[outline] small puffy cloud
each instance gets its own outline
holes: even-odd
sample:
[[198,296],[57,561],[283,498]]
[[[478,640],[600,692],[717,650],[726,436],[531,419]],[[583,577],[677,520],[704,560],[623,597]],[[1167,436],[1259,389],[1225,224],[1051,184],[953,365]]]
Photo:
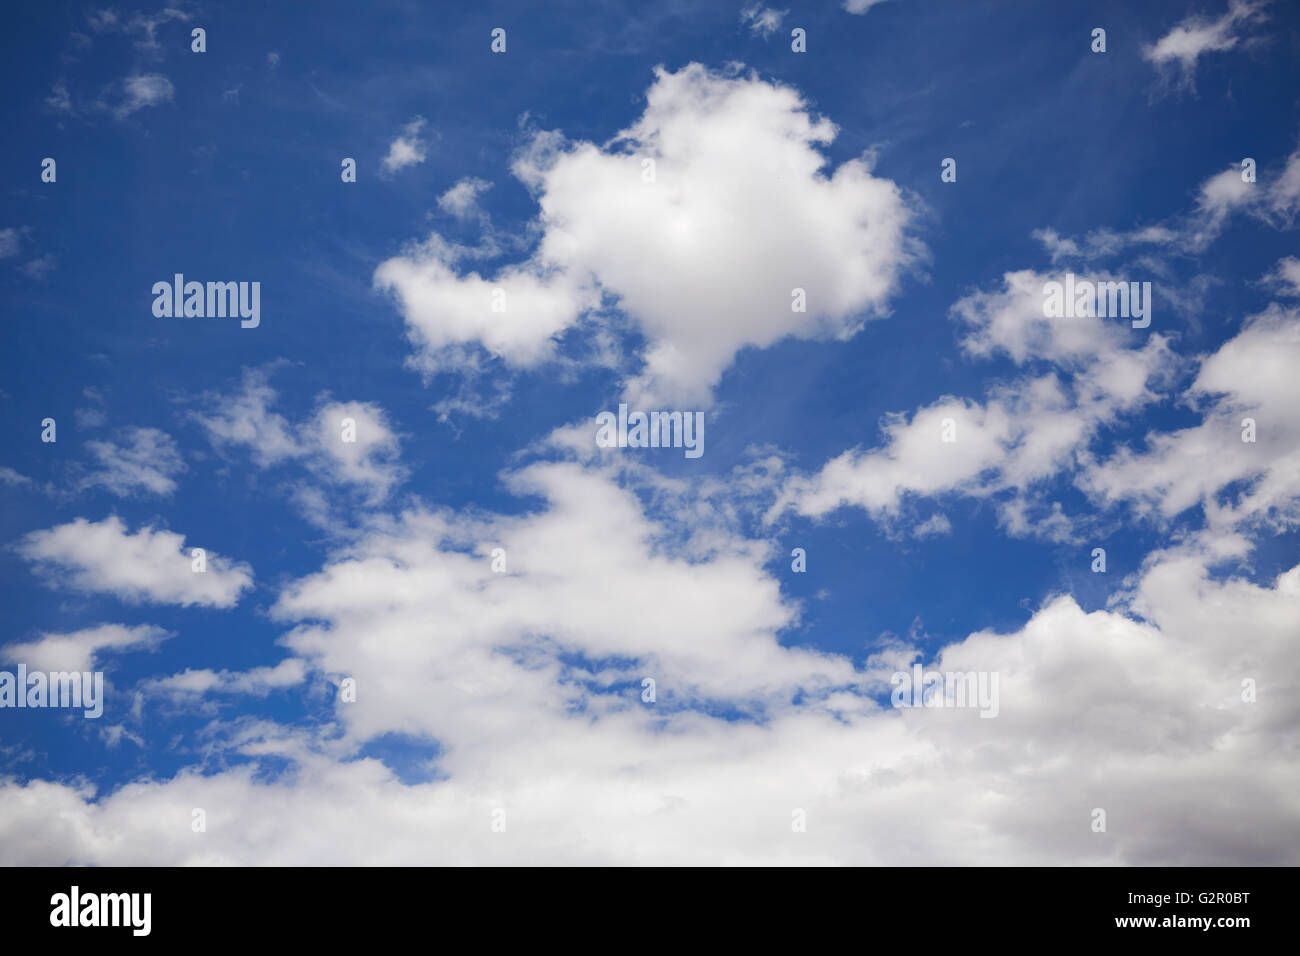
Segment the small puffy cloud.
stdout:
[[150,73],[129,76],[122,81],[122,98],[112,112],[120,120],[141,109],[172,101],[174,96],[174,89],[170,80],[162,74]]
[[752,34],[769,37],[779,29],[783,18],[790,11],[763,7],[758,3],[741,9],[740,20],[742,24],[747,24]]
[[0,651],[0,656],[9,661],[25,663],[29,669],[48,671],[90,671],[98,659],[106,652],[118,653],[139,650],[155,650],[162,642],[175,635],[163,629],[148,625],[130,626],[119,624],[106,624],[69,633],[59,634],[51,633],[43,634],[35,641],[11,644]]
[[100,523],[81,518],[50,529],[29,533],[17,546],[19,553],[49,575],[52,582],[63,583],[82,591],[112,594],[124,601],[190,606],[233,607],[242,592],[252,586],[252,569],[245,563],[234,563],[207,550],[205,572],[193,571],[191,553],[182,534],[145,527],[132,535],[118,516],[111,516]]
[[7,258],[17,255],[20,248],[20,235],[18,229],[11,227],[0,231],[0,259]]
[[178,697],[213,693],[264,697],[273,691],[301,684],[307,675],[305,662],[297,658],[287,658],[273,667],[258,667],[245,671],[214,671],[210,669],[187,669],[180,673],[144,682],[140,688],[142,692]]
[[302,450],[287,420],[271,410],[277,395],[268,382],[269,374],[264,370],[246,370],[240,390],[233,394],[205,396],[205,411],[192,413],[191,418],[203,426],[209,440],[215,448],[246,447],[250,449],[255,463],[260,467],[267,467],[301,456]]
[[1197,204],[1198,210],[1209,217],[1214,221],[1236,209],[1251,204],[1259,190],[1256,183],[1248,183],[1243,180],[1240,169],[1230,168],[1206,180],[1200,187]]
[[391,143],[387,154],[382,160],[382,167],[385,172],[390,174],[408,166],[424,162],[427,154],[427,144],[420,136],[426,120],[418,116],[403,127],[402,132]]
[[880,3],[884,2],[884,0],[845,0],[843,7],[848,13],[857,15],[864,14],[871,8]]
[[1280,287],[1281,294],[1289,296],[1300,296],[1300,258],[1292,257],[1286,257],[1278,261],[1277,267],[1265,278]]
[[1161,70],[1175,70],[1182,85],[1190,86],[1193,81],[1198,59],[1205,53],[1228,51],[1246,42],[1248,28],[1266,19],[1264,0],[1230,0],[1228,10],[1216,20],[1200,15],[1191,15],[1180,22],[1154,44],[1143,46],[1143,57]]
[[467,177],[459,181],[439,197],[438,204],[443,211],[459,219],[466,220],[478,218],[482,213],[477,204],[477,196],[492,186],[490,182],[472,177]]
[[554,357],[556,339],[582,311],[598,306],[598,295],[569,276],[526,264],[503,269],[493,278],[484,278],[474,271],[460,276],[450,264],[456,256],[436,234],[424,243],[409,247],[403,255],[381,263],[374,275],[375,285],[392,295],[405,316],[412,341],[420,351],[416,364],[431,372],[465,364],[464,346],[475,344],[515,367],[530,368]]
[[374,403],[348,402],[332,402],[319,408],[308,437],[323,456],[320,467],[332,481],[368,489],[372,503],[377,503],[387,497],[390,490],[405,478],[405,470],[399,462],[399,444],[397,436],[387,427],[383,410]]
[[[318,398],[318,408],[310,419],[294,424],[272,409],[278,397],[268,383],[267,370],[246,370],[239,391],[229,395],[208,394],[204,399],[205,410],[191,415],[205,430],[214,447],[221,449],[249,448],[256,466],[266,468],[299,461],[312,475],[332,485],[353,487],[365,493],[370,503],[379,504],[408,474],[399,461],[400,443],[382,408],[372,403],[330,401],[326,395]],[[319,490],[300,486],[294,492],[295,499],[311,513],[325,515],[326,500]]]
[[96,465],[80,482],[80,488],[101,487],[116,495],[149,494],[168,496],[177,488],[174,476],[186,470],[186,466],[173,439],[166,433],[154,428],[128,428],[122,435],[122,442],[92,440],[85,445]]

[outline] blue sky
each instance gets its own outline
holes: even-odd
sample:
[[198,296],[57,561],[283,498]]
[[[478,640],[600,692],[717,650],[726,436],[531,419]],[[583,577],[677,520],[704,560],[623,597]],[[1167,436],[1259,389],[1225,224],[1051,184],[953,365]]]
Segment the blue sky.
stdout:
[[[5,862],[786,862],[1295,863],[1300,846],[1295,767],[1276,750],[1296,721],[1300,441],[1290,360],[1299,359],[1295,219],[1300,207],[1300,18],[1287,3],[1036,4],[886,0],[865,7],[691,4],[326,4],[309,17],[259,4],[154,7],[31,4],[10,12],[2,64],[7,112],[0,287],[8,333],[0,364],[3,666],[81,660],[109,681],[102,718],[37,709],[0,711],[0,828]],[[1002,676],[1000,716],[890,706],[890,674],[912,662]],[[1066,274],[1153,284],[1149,329],[1121,317],[1044,320],[1041,284]],[[705,413],[705,451],[597,448],[595,415],[617,405]],[[190,280],[260,282],[261,322],[154,316],[152,286],[178,272]],[[347,825],[357,844],[330,850],[330,827],[360,793],[379,810]],[[492,287],[512,297],[502,316],[483,306]],[[792,287],[808,287],[808,314],[789,311]],[[195,546],[214,562],[202,579],[188,567]],[[1159,800],[1173,791],[1187,813],[1170,820]],[[1112,808],[1109,830],[1089,829],[1096,807]],[[1257,442],[1239,440],[1243,416],[1258,421]],[[342,418],[357,422],[358,443],[340,441]]]

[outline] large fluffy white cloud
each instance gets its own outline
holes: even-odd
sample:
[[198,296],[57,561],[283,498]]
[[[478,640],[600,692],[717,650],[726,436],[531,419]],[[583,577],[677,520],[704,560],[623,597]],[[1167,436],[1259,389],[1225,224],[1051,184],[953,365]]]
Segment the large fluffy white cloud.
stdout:
[[[795,90],[750,76],[720,75],[694,63],[676,72],[657,69],[641,118],[607,144],[566,141],[558,133],[539,133],[514,163],[514,173],[534,191],[540,208],[538,249],[530,259],[489,276],[457,270],[465,251],[436,235],[378,266],[374,281],[398,302],[425,368],[445,368],[463,361],[465,346],[479,346],[514,366],[531,367],[553,356],[557,337],[604,302],[625,311],[646,339],[642,365],[629,388],[640,400],[707,404],[713,387],[740,348],[768,346],[784,337],[850,336],[869,318],[883,314],[903,270],[918,251],[906,234],[912,210],[894,182],[873,175],[867,159],[855,159],[830,170],[820,149],[833,141],[837,129],[829,119],[815,117]],[[792,310],[794,289],[804,289],[807,311]]]
[[[383,521],[319,572],[287,586],[275,613],[294,626],[285,640],[311,669],[357,679],[357,701],[333,703],[337,724],[310,730],[251,720],[209,728],[209,745],[253,764],[132,783],[110,794],[44,780],[0,785],[0,863],[536,863],[1185,864],[1300,863],[1299,770],[1276,756],[1299,716],[1300,662],[1293,651],[1300,596],[1300,566],[1260,585],[1209,571],[1221,556],[1194,542],[1153,556],[1110,610],[1085,612],[1068,596],[1050,598],[1019,631],[980,632],[942,648],[931,668],[999,673],[999,715],[983,720],[975,710],[893,709],[884,703],[889,673],[916,653],[910,646],[888,648],[857,669],[844,657],[782,650],[775,639],[791,617],[768,577],[744,555],[755,543],[719,533],[709,555],[682,569],[652,543],[672,531],[607,478],[566,464],[520,472],[515,490],[540,492],[549,504],[526,517],[414,513]],[[390,733],[437,740],[436,780],[406,784],[377,759],[354,759],[360,744]],[[738,719],[680,691],[690,687],[763,703]],[[660,700],[643,704],[636,676],[657,674]],[[487,547],[507,546],[508,570],[492,578]],[[289,760],[295,772],[267,777],[257,769],[263,758]],[[575,661],[574,652],[620,654],[636,663]],[[600,521],[629,531],[611,544],[593,532]],[[194,806],[208,813],[205,834],[189,829]],[[274,669],[279,685],[291,684],[299,673],[287,664]],[[1107,811],[1106,833],[1091,831],[1094,808]],[[217,681],[200,673],[190,690],[216,689]],[[796,809],[807,814],[807,833],[791,830]],[[496,809],[505,811],[505,832],[491,830]],[[1244,680],[1256,681],[1256,700],[1243,699]]]

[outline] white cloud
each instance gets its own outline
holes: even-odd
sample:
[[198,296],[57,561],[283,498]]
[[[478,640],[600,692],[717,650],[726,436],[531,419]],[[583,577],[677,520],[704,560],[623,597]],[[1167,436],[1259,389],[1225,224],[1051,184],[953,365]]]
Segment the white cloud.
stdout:
[[127,428],[122,434],[123,443],[93,440],[86,442],[86,448],[97,465],[79,481],[79,488],[102,487],[115,495],[126,496],[138,493],[168,496],[174,492],[177,485],[173,477],[187,469],[173,438],[156,428]]
[[352,402],[330,402],[319,409],[308,437],[321,454],[317,460],[324,460],[320,471],[330,480],[367,489],[374,504],[387,497],[392,488],[405,479],[405,469],[399,464],[399,438],[387,427],[383,410],[374,403]]
[[268,372],[264,370],[245,370],[239,393],[231,395],[205,395],[205,413],[192,413],[191,417],[205,429],[209,440],[216,448],[249,447],[258,467],[268,467],[304,454],[290,427],[285,417],[269,410],[276,400],[276,392],[268,385]]
[[[1193,544],[1152,556],[1112,610],[1085,612],[1069,597],[1054,597],[1011,633],[979,632],[943,647],[927,667],[999,674],[999,716],[987,721],[972,710],[894,709],[839,682],[849,674],[887,699],[889,673],[916,653],[898,645],[854,671],[847,658],[780,648],[774,637],[793,619],[760,564],[741,556],[756,544],[724,536],[714,554],[686,565],[650,544],[662,532],[627,493],[569,464],[522,472],[514,491],[542,491],[548,507],[520,517],[411,513],[388,523],[283,592],[275,613],[296,626],[287,639],[310,667],[357,678],[357,702],[335,704],[344,737],[249,720],[211,725],[206,751],[245,755],[247,765],[140,780],[110,793],[45,781],[0,784],[0,863],[155,864],[675,863],[1293,865],[1300,861],[1300,822],[1293,801],[1300,779],[1295,763],[1273,759],[1300,717],[1300,661],[1294,653],[1300,566],[1264,584],[1208,573],[1217,558]],[[438,780],[405,786],[378,760],[355,758],[359,746],[386,733],[436,739]],[[762,720],[728,719],[690,705],[683,691],[702,681],[719,693],[762,701]],[[589,670],[560,660],[560,650],[615,651],[636,660]],[[196,693],[234,689],[231,676],[199,671],[170,679]],[[513,561],[508,575],[491,575],[482,534],[499,534]],[[205,840],[186,840],[173,824],[197,805],[209,809]],[[287,663],[264,669],[243,693],[294,683],[298,672]],[[293,771],[266,779],[257,768],[263,758],[287,759]],[[658,678],[658,702],[640,702],[641,675]],[[1091,808],[1110,814],[1106,834],[1091,833]],[[791,834],[792,808],[807,810],[808,832]],[[497,807],[508,814],[505,838],[488,827]],[[1259,682],[1257,702],[1240,699],[1247,677]]]
[[480,218],[483,214],[477,203],[478,196],[491,187],[492,183],[475,177],[468,177],[458,181],[455,185],[438,198],[439,208],[459,219],[468,220]]
[[105,399],[101,391],[92,387],[85,387],[82,394],[92,404],[77,408],[74,413],[78,429],[86,430],[101,427],[107,422],[107,413],[105,407]]
[[[295,425],[272,409],[278,397],[268,383],[269,373],[265,370],[246,370],[239,391],[230,395],[209,394],[203,398],[206,411],[190,414],[203,428],[217,449],[249,448],[256,466],[267,468],[298,460],[314,477],[335,486],[349,486],[364,493],[372,505],[381,502],[408,474],[399,461],[400,441],[388,424],[385,412],[374,403],[333,401],[323,395],[317,398],[317,409],[311,418]],[[300,488],[295,493],[300,503],[315,502],[309,511],[325,517],[328,503],[319,490]],[[351,419],[353,426],[345,428],[345,419]]]
[[1290,154],[1280,170],[1261,163],[1255,183],[1243,180],[1244,167],[1236,164],[1207,178],[1198,187],[1193,208],[1187,213],[1173,216],[1157,223],[1125,231],[1102,227],[1077,238],[1063,237],[1051,228],[1035,230],[1033,234],[1050,254],[1053,263],[1087,261],[1117,256],[1133,251],[1195,255],[1202,253],[1218,238],[1235,215],[1246,214],[1277,228],[1289,228],[1300,208],[1300,148]]
[[769,37],[778,30],[784,17],[790,11],[763,7],[758,3],[741,9],[740,20],[742,24],[747,24],[754,35],[760,35],[765,38]]
[[418,116],[403,127],[401,134],[390,144],[388,152],[382,161],[382,167],[385,172],[390,174],[408,166],[425,162],[427,152],[427,142],[421,138],[420,134],[425,124],[425,120]]
[[[532,259],[486,277],[453,269],[460,250],[437,236],[378,266],[374,284],[393,294],[407,321],[424,368],[448,368],[464,361],[467,346],[479,346],[516,367],[533,367],[553,356],[556,339],[608,296],[635,322],[648,341],[640,373],[628,386],[639,401],[684,405],[711,402],[711,390],[740,348],[771,345],[785,337],[848,337],[870,318],[884,314],[901,274],[919,250],[905,236],[912,211],[895,183],[872,175],[866,159],[852,160],[829,172],[821,151],[837,134],[830,120],[813,117],[796,91],[751,77],[718,75],[695,63],[674,73],[657,70],[644,114],[610,143],[566,142],[556,133],[539,133],[515,161],[514,173],[537,194],[542,239]],[[806,290],[807,313],[792,312],[792,291]],[[492,291],[506,291],[506,312],[492,312]],[[655,162],[654,182],[643,180],[643,158]]]
[[[1290,526],[1300,519],[1300,427],[1295,412],[1300,394],[1294,371],[1300,364],[1300,309],[1274,305],[1248,320],[1241,332],[1201,361],[1198,375],[1185,394],[1185,401],[1204,412],[1201,424],[1171,432],[1148,434],[1145,450],[1123,449],[1108,459],[1092,464],[1080,478],[1080,485],[1106,503],[1126,500],[1167,519],[1199,504],[1204,510],[1208,527],[1221,531],[1235,530],[1244,523],[1265,520]],[[1255,442],[1243,441],[1245,417],[1256,421]],[[1224,499],[1223,493],[1238,482],[1244,485]]]
[[1205,53],[1230,50],[1247,41],[1247,28],[1267,18],[1264,12],[1265,3],[1258,0],[1229,0],[1228,10],[1217,19],[1212,20],[1200,15],[1188,16],[1152,45],[1144,45],[1143,57],[1159,68],[1176,69],[1181,82],[1188,85],[1192,84],[1198,59]]
[[56,671],[90,671],[105,652],[119,653],[140,650],[155,650],[161,643],[174,635],[164,629],[147,625],[131,626],[120,624],[105,624],[65,634],[42,634],[36,641],[11,644],[2,650],[5,660],[24,663],[29,670]]
[[[383,262],[375,272],[375,285],[391,293],[404,313],[413,343],[420,351],[419,364],[430,371],[466,365],[464,346],[474,343],[517,367],[530,368],[554,357],[554,339],[572,323],[580,311],[597,307],[598,296],[566,275],[543,270],[528,264],[505,269],[489,280],[474,272],[461,276],[448,264],[456,257],[445,242],[435,235],[421,245],[410,247],[404,255]],[[503,302],[505,311],[493,311],[494,302]]]
[[73,113],[73,108],[69,92],[65,82],[61,80],[53,85],[50,95],[46,99],[46,106],[54,112],[65,113]]
[[27,487],[33,484],[32,480],[28,477],[23,475],[12,468],[7,466],[0,466],[0,482],[11,487]]
[[1300,296],[1300,258],[1292,257],[1286,257],[1278,261],[1276,268],[1265,278],[1280,287],[1281,293],[1288,296]]
[[884,2],[884,0],[844,0],[843,7],[849,14],[865,14],[872,7],[880,3]]
[[[294,632],[285,643],[327,672],[347,672],[369,687],[379,710],[406,710],[403,695],[444,700],[426,711],[431,720],[474,705],[462,680],[462,670],[508,673],[514,666],[503,650],[541,663],[559,647],[600,661],[643,654],[653,673],[678,696],[779,698],[804,685],[810,689],[853,679],[852,667],[814,651],[782,649],[769,635],[793,619],[762,567],[767,549],[698,531],[709,560],[694,562],[662,553],[655,543],[666,531],[643,515],[635,495],[572,463],[538,464],[506,478],[515,494],[541,496],[549,505],[543,512],[520,517],[411,512],[394,523],[385,521],[322,573],[297,582],[280,597],[273,614],[287,620],[321,621],[350,606],[369,620],[377,639],[360,658],[347,637],[308,624]],[[626,681],[642,675],[623,664],[606,663],[604,669]],[[505,548],[508,573],[492,572],[490,550]],[[638,594],[672,595],[672,600],[641,603]],[[426,622],[411,632],[406,627],[422,617]],[[366,721],[369,709],[348,712]]]
[[191,18],[183,11],[173,7],[166,7],[150,15],[137,12],[128,19],[123,19],[113,8],[92,12],[87,18],[92,31],[103,33],[119,33],[135,36],[134,46],[146,54],[157,54],[162,48],[157,36],[158,28],[164,24],[174,20],[185,22]]
[[[902,516],[908,496],[933,496],[954,492],[981,497],[1008,490],[1024,493],[1038,482],[1076,467],[1099,428],[1155,399],[1152,387],[1172,369],[1174,360],[1163,335],[1132,330],[1126,320],[1093,318],[1046,319],[1043,312],[1043,284],[1058,277],[1021,269],[1004,275],[1001,289],[973,292],[953,305],[952,313],[967,329],[961,343],[965,353],[982,359],[1004,354],[1020,366],[1045,367],[1045,371],[989,387],[983,403],[948,395],[907,415],[892,413],[881,424],[884,440],[872,450],[851,449],[834,458],[813,475],[793,477],[768,515],[770,521],[788,507],[805,516],[821,517],[842,506],[859,506],[887,525]],[[1030,502],[1015,496],[999,505],[1004,528],[1012,533],[1038,532],[1053,539],[1069,535],[1057,508],[1030,522]],[[955,441],[945,441],[945,420],[951,420]]]
[[273,691],[300,685],[306,678],[306,667],[301,659],[287,658],[273,667],[256,667],[244,672],[216,671],[209,669],[187,669],[180,673],[143,682],[140,688],[141,692],[180,697],[214,693],[263,697]]
[[117,119],[123,119],[141,109],[172,101],[174,97],[174,89],[170,80],[162,74],[151,73],[128,76],[124,79],[122,85],[122,98],[113,111]]
[[230,607],[237,603],[240,593],[252,586],[252,573],[247,564],[234,563],[206,549],[206,572],[193,571],[190,551],[182,534],[145,527],[132,535],[118,516],[111,516],[98,524],[83,518],[49,529],[30,533],[19,542],[18,553],[50,574],[51,580],[83,591],[109,593],[127,602]]

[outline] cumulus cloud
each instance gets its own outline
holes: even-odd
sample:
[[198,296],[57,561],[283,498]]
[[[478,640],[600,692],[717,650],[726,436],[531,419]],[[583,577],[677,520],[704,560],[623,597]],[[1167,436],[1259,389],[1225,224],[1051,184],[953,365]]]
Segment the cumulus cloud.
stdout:
[[240,695],[264,697],[273,691],[301,685],[306,676],[306,667],[301,659],[287,658],[273,667],[258,667],[245,671],[233,672],[225,670],[217,671],[209,669],[187,669],[180,673],[141,682],[140,692],[180,698],[209,694]]
[[51,581],[89,592],[112,594],[124,601],[192,606],[233,607],[241,593],[252,586],[252,573],[247,564],[234,563],[205,549],[207,570],[199,573],[192,569],[192,557],[182,534],[144,527],[132,535],[118,516],[111,516],[100,523],[81,518],[50,529],[30,533],[18,543],[18,553],[47,573]]
[[174,440],[159,429],[132,427],[122,433],[122,442],[92,440],[86,443],[86,448],[95,464],[79,482],[79,488],[103,487],[114,495],[125,496],[136,494],[171,495],[177,487],[174,476],[187,469]]
[[405,470],[400,463],[398,438],[385,424],[386,414],[376,404],[353,402],[328,402],[319,408],[312,426],[307,432],[306,440],[315,453],[314,464],[319,462],[317,470],[330,480],[366,489],[375,503],[385,499],[392,488],[405,479]]
[[[873,176],[867,159],[853,159],[830,171],[820,150],[836,137],[832,121],[813,116],[797,91],[752,77],[720,75],[694,63],[676,72],[657,69],[643,116],[609,143],[567,142],[557,133],[538,133],[514,162],[513,171],[538,197],[540,242],[532,258],[488,276],[456,269],[460,250],[436,234],[377,267],[374,284],[392,295],[404,315],[421,365],[441,370],[463,362],[467,347],[479,347],[514,367],[533,367],[553,357],[559,336],[605,302],[635,321],[648,342],[628,392],[647,402],[708,403],[713,387],[739,350],[792,337],[848,337],[868,320],[885,314],[902,272],[920,251],[906,237],[912,211],[896,183]],[[796,289],[803,290],[807,311],[795,311]]]
[[439,207],[445,212],[459,219],[466,220],[479,218],[482,214],[477,202],[478,196],[491,187],[491,183],[475,177],[468,177],[458,181],[455,185],[440,196],[438,200]]
[[[211,394],[204,397],[204,411],[191,413],[190,418],[202,426],[214,447],[222,450],[247,449],[257,467],[267,468],[298,461],[314,478],[329,485],[350,487],[361,492],[372,505],[381,501],[406,478],[407,470],[400,462],[400,440],[388,423],[386,413],[374,403],[332,400],[326,395],[318,396],[316,412],[308,419],[294,424],[273,409],[278,399],[275,390],[270,386],[268,369],[246,370],[239,389],[232,394]],[[309,499],[325,504],[318,491],[302,488],[297,491],[300,502]],[[323,517],[328,510],[315,507],[308,509]]]
[[258,467],[268,467],[302,455],[302,449],[287,420],[270,408],[276,402],[276,394],[269,384],[269,373],[265,370],[246,370],[240,389],[232,394],[205,396],[204,406],[211,411],[191,413],[191,418],[202,426],[216,448],[248,447]]
[[390,144],[388,152],[381,161],[382,168],[385,173],[390,174],[408,166],[423,163],[426,159],[428,143],[420,136],[426,121],[421,117],[417,116],[403,127],[402,131]]
[[31,670],[54,671],[90,671],[106,652],[118,653],[140,650],[155,650],[161,643],[174,635],[164,629],[147,625],[131,626],[120,624],[105,624],[69,633],[43,633],[35,641],[10,644],[0,652],[7,661],[24,663]]
[[[962,349],[973,358],[1007,357],[1030,374],[990,387],[982,402],[947,395],[909,414],[892,413],[880,424],[884,440],[872,449],[851,449],[835,457],[812,476],[794,476],[767,517],[774,519],[785,507],[805,516],[820,517],[842,506],[859,506],[887,524],[901,516],[909,497],[929,497],[956,492],[981,498],[1007,491],[1025,493],[1036,483],[1077,467],[1097,430],[1156,398],[1154,387],[1173,368],[1174,358],[1163,335],[1133,330],[1127,321],[1111,319],[1050,319],[1043,316],[1044,284],[1059,277],[1027,270],[1004,274],[1001,288],[974,291],[954,304],[952,312],[963,328]],[[1004,526],[1015,534],[1031,530],[1026,501],[1014,496],[1002,503]],[[1058,510],[1042,514],[1044,535],[1057,538],[1066,534]]]
[[[722,534],[712,554],[685,565],[652,544],[666,529],[629,495],[589,469],[551,463],[519,472],[513,491],[543,494],[547,507],[519,517],[417,512],[376,523],[371,533],[283,591],[274,615],[294,627],[285,640],[308,666],[357,679],[357,701],[334,705],[344,735],[250,719],[213,727],[208,749],[246,757],[239,767],[140,780],[101,796],[89,787],[35,780],[0,784],[0,861],[9,866],[63,860],[79,864],[282,863],[712,863],[1290,865],[1300,862],[1300,818],[1292,797],[1300,781],[1294,762],[1274,760],[1300,715],[1300,662],[1293,653],[1300,566],[1260,584],[1208,572],[1218,558],[1193,542],[1153,556],[1111,609],[1087,612],[1068,596],[1050,597],[1020,629],[976,632],[923,659],[929,669],[998,673],[999,716],[988,721],[969,709],[891,708],[889,673],[919,656],[912,646],[890,647],[855,669],[846,657],[782,647],[776,639],[793,618],[748,542]],[[287,662],[240,676],[199,671],[163,679],[176,694],[249,693],[296,684],[299,670]],[[437,757],[424,782],[403,782],[387,764],[357,755],[367,742],[392,733],[436,743]],[[192,806],[209,807],[208,836],[200,843],[175,835]],[[498,540],[510,555],[507,573],[492,575],[483,549]],[[642,675],[657,677],[657,703],[640,700]],[[710,709],[717,694],[741,707],[740,719]],[[508,839],[489,831],[497,807],[508,815]],[[1110,814],[1106,834],[1090,832],[1094,806]],[[808,832],[791,837],[793,809],[807,812]],[[266,774],[262,760],[286,761],[292,773]],[[593,533],[601,524],[630,528],[625,536]],[[1258,682],[1258,700],[1242,699],[1247,679]]]
[[[1200,362],[1199,372],[1183,398],[1202,413],[1200,424],[1170,432],[1153,432],[1147,436],[1145,449],[1124,448],[1107,459],[1092,464],[1080,477],[1080,485],[1106,503],[1125,500],[1167,519],[1199,504],[1211,529],[1234,530],[1245,522],[1266,521],[1288,526],[1300,519],[1300,428],[1294,412],[1298,395],[1294,372],[1300,359],[1300,309],[1274,305],[1247,321],[1241,332]],[[1246,418],[1254,423],[1253,431],[1247,427]]]

